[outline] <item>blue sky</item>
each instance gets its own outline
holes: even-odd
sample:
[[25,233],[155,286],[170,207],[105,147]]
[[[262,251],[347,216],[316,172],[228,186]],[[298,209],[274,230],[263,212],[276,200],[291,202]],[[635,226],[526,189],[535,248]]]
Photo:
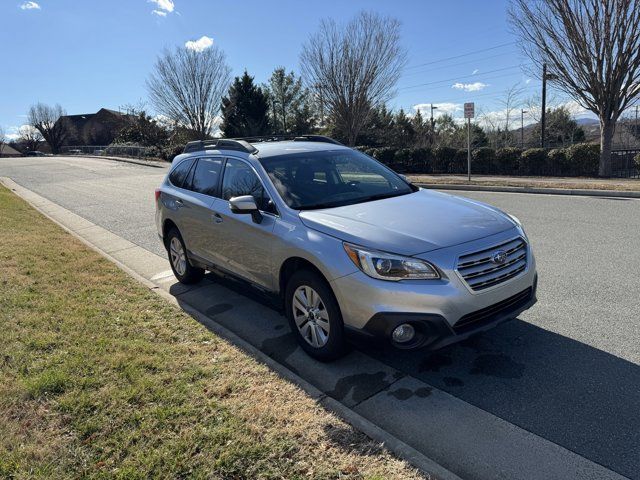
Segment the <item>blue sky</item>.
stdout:
[[484,111],[500,111],[502,91],[517,83],[524,89],[523,96],[530,96],[540,89],[539,81],[528,77],[520,67],[527,62],[518,51],[506,20],[507,0],[412,1],[324,0],[320,2],[232,0],[34,0],[1,0],[0,11],[3,27],[0,31],[3,66],[0,76],[0,124],[9,135],[24,122],[29,105],[35,102],[59,103],[71,114],[95,112],[102,107],[113,108],[146,100],[145,81],[159,52],[163,49],[207,37],[225,51],[234,74],[240,74],[245,68],[260,82],[265,82],[276,65],[299,71],[298,62],[301,45],[324,17],[345,20],[364,9],[394,16],[402,22],[402,42],[409,52],[409,61],[391,106],[413,112],[416,105],[433,103],[440,104],[440,112],[449,111],[456,116],[462,116],[460,104],[472,100]]

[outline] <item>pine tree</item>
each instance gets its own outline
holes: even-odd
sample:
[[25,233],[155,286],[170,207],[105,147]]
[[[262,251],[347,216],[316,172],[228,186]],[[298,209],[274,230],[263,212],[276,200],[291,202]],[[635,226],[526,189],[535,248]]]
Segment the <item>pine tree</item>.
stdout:
[[269,134],[271,129],[268,114],[269,107],[266,95],[261,88],[254,84],[254,78],[245,71],[242,77],[236,77],[229,90],[228,94],[222,101],[222,122],[221,129],[225,137],[243,137]]
[[265,89],[268,93],[271,120],[275,133],[283,133],[302,134],[311,133],[315,128],[316,121],[313,111],[311,97],[309,91],[303,87],[301,78],[296,78],[294,72],[286,73],[283,67],[275,68],[268,85]]

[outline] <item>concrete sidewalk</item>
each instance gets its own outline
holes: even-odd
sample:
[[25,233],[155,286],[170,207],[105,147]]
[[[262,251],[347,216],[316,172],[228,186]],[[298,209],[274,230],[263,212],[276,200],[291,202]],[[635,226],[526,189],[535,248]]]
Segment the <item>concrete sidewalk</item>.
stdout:
[[185,286],[175,282],[167,260],[69,211],[8,179],[1,182],[36,208],[164,298],[176,303],[215,333],[229,340],[268,365],[286,378],[300,385],[310,395],[371,437],[383,443],[397,454],[437,478],[507,479],[619,479],[623,477],[579,455],[465,402],[422,381],[407,375],[359,351],[354,351],[339,361],[328,364],[314,362],[298,347],[285,319],[264,297],[240,283],[209,274],[199,285]]

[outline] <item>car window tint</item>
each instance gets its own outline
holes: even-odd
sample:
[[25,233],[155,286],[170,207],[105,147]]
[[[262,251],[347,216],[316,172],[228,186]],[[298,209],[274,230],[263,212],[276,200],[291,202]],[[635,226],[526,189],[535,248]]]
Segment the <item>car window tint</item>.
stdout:
[[265,191],[259,178],[249,165],[241,161],[234,159],[228,159],[226,163],[223,180],[222,195],[225,200],[235,197],[249,195],[253,196],[259,209],[268,212],[275,211],[268,195]]
[[191,181],[191,190],[211,196],[217,196],[219,179],[222,165],[222,159],[216,159],[206,158],[199,160],[194,170],[193,177]]
[[187,177],[194,160],[192,159],[186,159],[179,163],[172,171],[169,176],[169,180],[174,186],[182,188]]

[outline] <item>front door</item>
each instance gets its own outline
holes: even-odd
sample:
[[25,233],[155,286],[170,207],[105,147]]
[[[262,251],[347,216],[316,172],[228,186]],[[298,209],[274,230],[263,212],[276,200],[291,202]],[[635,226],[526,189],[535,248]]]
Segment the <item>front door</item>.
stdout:
[[[272,244],[274,240],[273,232],[277,216],[274,207],[257,174],[249,164],[239,159],[229,158],[226,162],[222,183],[221,198],[213,206],[214,213],[220,216],[219,242],[211,247],[216,249],[219,255],[224,257],[231,272],[270,290],[274,289],[271,272],[271,265]],[[228,201],[231,198],[244,195],[252,195],[261,212],[262,220],[258,223],[249,214],[236,214],[231,212]]]

